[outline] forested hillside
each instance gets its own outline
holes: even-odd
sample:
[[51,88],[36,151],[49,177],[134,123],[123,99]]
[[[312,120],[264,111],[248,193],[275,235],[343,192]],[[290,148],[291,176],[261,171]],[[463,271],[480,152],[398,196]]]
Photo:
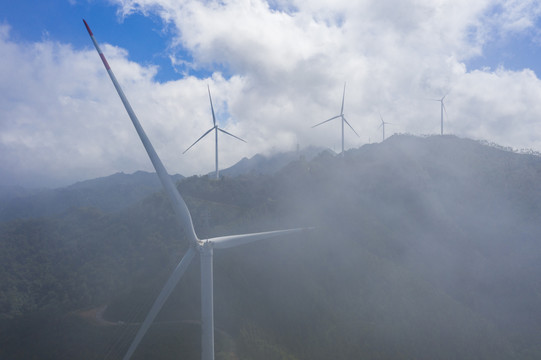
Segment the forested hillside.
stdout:
[[[541,358],[541,182],[541,158],[531,155],[523,155],[450,136],[422,138],[402,135],[335,156],[325,152],[309,161],[300,158],[273,175],[246,175],[214,181],[205,176],[185,178],[177,184],[190,209],[199,238],[307,225],[315,229],[297,235],[215,252],[214,285],[217,359],[536,359]],[[166,198],[158,192],[120,211],[107,211],[88,206],[69,210],[57,216],[10,220],[0,224],[0,359],[120,359],[165,280],[188,246],[173,218]],[[141,359],[200,359],[199,270],[196,260],[175,290],[134,357]],[[93,309],[102,307],[103,317],[96,317]]]
[[[37,189],[29,190],[6,188],[0,189],[0,221],[4,221],[16,219],[50,216],[57,216],[70,209],[80,207],[91,206],[103,211],[110,212],[118,211],[139,201],[143,198],[161,189],[161,183],[154,173],[139,171],[132,174],[117,173],[106,177],[79,182],[67,187],[54,189]],[[174,175],[173,178],[176,182],[184,177],[180,175]]]

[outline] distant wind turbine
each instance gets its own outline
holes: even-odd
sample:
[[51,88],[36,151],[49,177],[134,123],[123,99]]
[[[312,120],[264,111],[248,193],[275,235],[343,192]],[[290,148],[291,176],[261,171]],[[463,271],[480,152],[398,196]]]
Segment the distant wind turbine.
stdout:
[[217,123],[216,120],[210,91],[210,87],[208,85],[208,90],[211,109],[212,113],[213,123],[213,127],[207,131],[198,139],[183,152],[183,154],[185,153],[198,142],[213,130],[215,131],[215,173],[216,179],[219,179],[218,155],[218,131],[219,131],[235,138],[246,143],[246,141],[220,128]]
[[438,101],[441,103],[441,135],[443,135],[443,124],[444,110],[446,114],[446,109],[444,104],[444,100],[447,95],[447,94],[440,99],[433,99],[431,100]]
[[118,82],[86,21],[83,19],[85,26],[100,57],[151,161],[173,208],[177,222],[184,230],[190,245],[188,249],[167,281],[141,326],[123,359],[130,359],[156,316],[193,259],[199,252],[201,269],[201,316],[202,338],[202,360],[214,360],[214,326],[213,303],[213,249],[225,249],[252,242],[283,235],[295,233],[304,230],[300,228],[248,234],[224,236],[202,240],[197,237],[189,210],[154,149]]
[[345,94],[346,83],[344,83],[343,96],[342,101],[341,110],[340,114],[322,122],[311,127],[314,128],[325,123],[338,118],[341,118],[342,122],[341,131],[342,138],[341,139],[341,152],[343,155],[344,151],[344,123],[346,123],[359,138],[359,136],[357,133],[349,123],[346,119],[343,112],[344,108],[344,104]]
[[385,122],[383,119],[381,114],[378,115],[380,115],[381,123],[379,127],[377,127],[379,128],[377,129],[382,128],[383,134],[382,139],[383,139],[382,141],[386,140],[385,139],[385,125],[388,125],[393,123]]

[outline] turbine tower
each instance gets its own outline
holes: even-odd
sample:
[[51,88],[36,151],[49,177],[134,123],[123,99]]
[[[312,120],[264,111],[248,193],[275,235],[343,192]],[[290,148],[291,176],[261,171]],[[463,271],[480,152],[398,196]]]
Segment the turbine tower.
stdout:
[[431,100],[438,101],[441,103],[441,127],[440,134],[443,135],[443,124],[444,110],[446,114],[445,104],[444,106],[444,100],[447,95],[447,94],[440,99],[433,99]]
[[252,242],[298,232],[304,230],[302,228],[219,237],[202,240],[197,237],[189,210],[154,149],[110,67],[86,21],[82,19],[94,45],[127,112],[152,163],[173,208],[177,222],[183,229],[189,241],[190,246],[172,273],[152,306],[123,359],[130,359],[156,316],[197,253],[199,253],[201,269],[201,316],[202,338],[202,360],[214,360],[214,326],[213,303],[213,255],[214,249],[225,249]]
[[385,125],[387,124],[391,124],[393,123],[385,122],[383,119],[381,115],[382,114],[378,114],[380,115],[381,123],[379,127],[377,127],[379,128],[377,129],[382,128],[382,133],[383,131],[382,137],[382,141],[386,140],[385,139]]
[[359,138],[359,136],[357,133],[349,123],[346,119],[343,112],[344,108],[344,104],[345,94],[346,83],[344,83],[343,96],[342,101],[341,110],[340,114],[333,117],[329,119],[315,125],[311,127],[314,128],[325,123],[338,118],[341,118],[341,154],[345,153],[344,152],[344,123],[346,123]]
[[213,127],[207,131],[198,139],[183,152],[183,154],[185,153],[198,142],[213,130],[215,131],[215,173],[216,179],[219,179],[218,156],[218,131],[219,131],[235,138],[246,143],[246,141],[220,128],[217,123],[216,120],[210,91],[210,87],[208,85],[208,90],[210,103],[212,114],[213,123]]

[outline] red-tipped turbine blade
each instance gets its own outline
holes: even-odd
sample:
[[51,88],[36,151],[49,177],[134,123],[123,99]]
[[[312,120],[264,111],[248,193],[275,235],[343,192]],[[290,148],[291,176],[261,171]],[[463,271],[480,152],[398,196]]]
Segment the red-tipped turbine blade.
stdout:
[[192,219],[186,204],[178,191],[151,143],[146,134],[132,108],[120,85],[106,60],[93,34],[85,20],[83,20],[93,43],[97,51],[100,56],[114,86],[133,124],[161,182],[174,210],[178,223],[183,229],[190,242],[195,245],[198,240],[193,225]]

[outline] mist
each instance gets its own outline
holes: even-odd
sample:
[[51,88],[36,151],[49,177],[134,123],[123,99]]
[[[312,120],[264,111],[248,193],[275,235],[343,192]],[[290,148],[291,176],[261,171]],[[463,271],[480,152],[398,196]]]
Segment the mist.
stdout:
[[[451,136],[418,137],[409,135],[394,135],[382,143],[366,145],[339,155],[324,150],[312,159],[300,157],[272,173],[249,172],[215,181],[206,176],[195,176],[180,180],[177,187],[188,204],[199,238],[294,227],[314,227],[303,233],[214,252],[214,291],[217,358],[297,359],[406,358],[536,359],[541,353],[538,341],[541,332],[539,214],[541,159],[536,155],[519,154],[497,146]],[[77,351],[78,358],[120,358],[142,318],[188,245],[173,218],[166,198],[159,192],[121,209],[73,208],[57,216],[3,222],[0,235],[4,247],[2,297],[3,329],[12,334],[31,333],[51,341],[25,347],[25,337],[3,336],[3,356],[38,351],[51,356]],[[200,358],[199,265],[195,260],[149,331],[134,358]],[[103,315],[110,325],[96,324],[80,316],[82,309],[94,308],[107,305]],[[9,269],[14,267],[26,270],[15,277]],[[36,255],[26,259],[22,254],[32,248]],[[43,289],[55,285],[48,298]],[[72,335],[66,339],[65,330],[70,329]],[[20,299],[15,309],[12,298]],[[20,284],[16,291],[8,284]],[[69,281],[62,278],[69,271]]]

